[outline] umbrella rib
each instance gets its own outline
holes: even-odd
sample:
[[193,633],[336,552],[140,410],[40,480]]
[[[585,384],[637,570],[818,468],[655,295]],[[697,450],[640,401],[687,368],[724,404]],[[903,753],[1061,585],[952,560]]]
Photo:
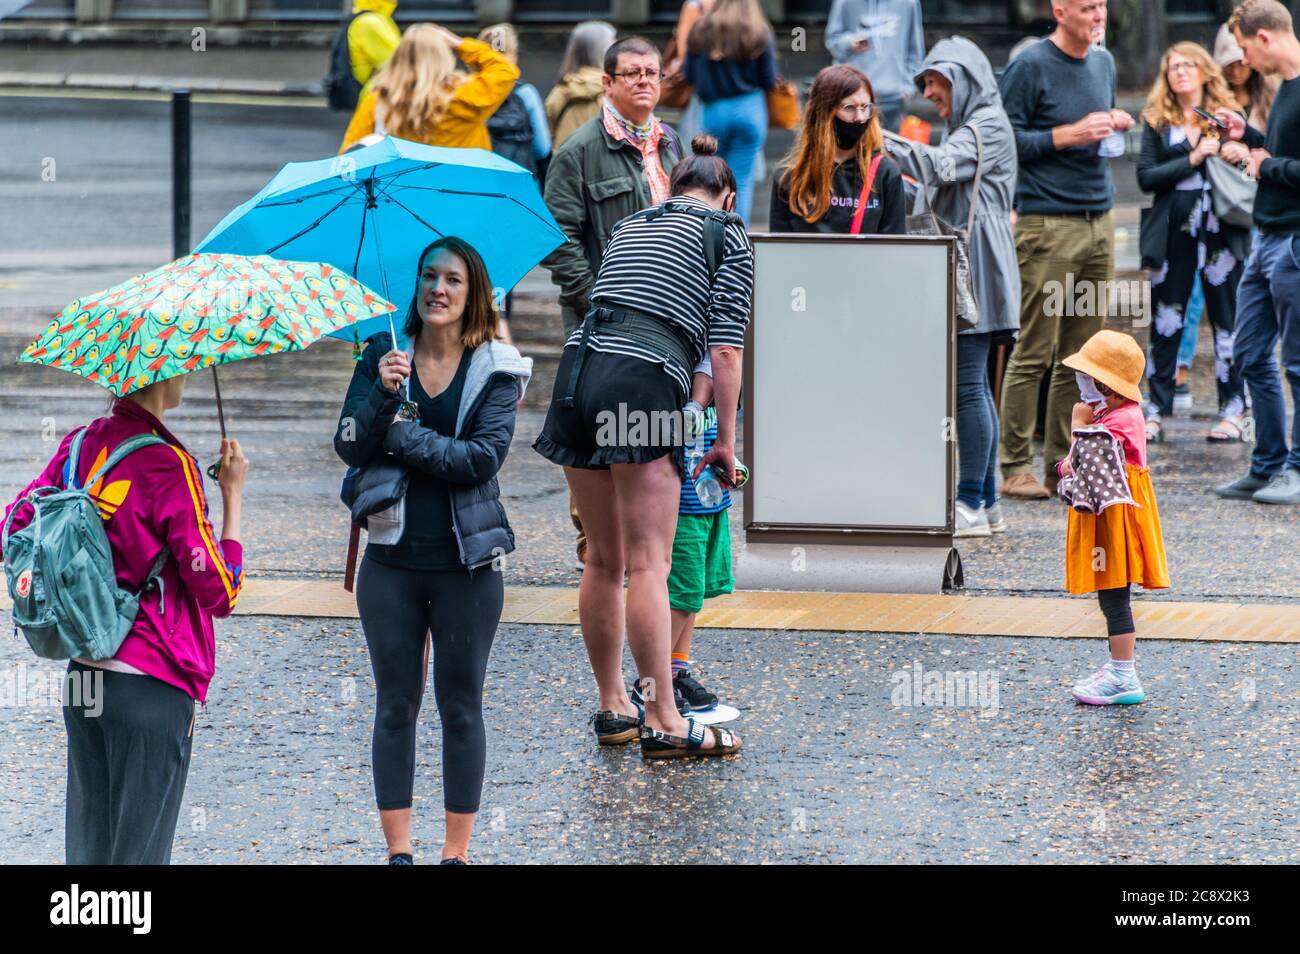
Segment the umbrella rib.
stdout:
[[420,223],[440,237],[445,237],[444,233],[426,221],[420,216],[406,205],[399,200],[388,194],[389,200],[407,212]]
[[271,255],[286,245],[291,243],[308,232],[311,231],[321,224],[327,217],[347,203],[349,196],[345,196],[342,200],[333,207],[319,216],[316,220],[289,238],[270,248],[268,248],[264,254]]
[[[408,185],[403,184],[402,189],[437,192],[454,195],[460,195],[476,197],[504,199],[513,203],[529,213],[549,228],[550,224],[534,210],[514,197],[504,193],[473,192],[435,187]],[[405,209],[427,226],[432,228],[407,207],[389,193],[385,193],[389,200]]]
[[430,163],[408,169],[398,170],[385,174],[367,176],[363,179],[350,182],[345,181],[342,186],[334,186],[323,191],[306,195],[278,200],[270,200],[258,203],[258,208],[270,208],[298,204],[313,199],[338,193],[341,190],[358,190],[358,182],[366,179],[371,179],[377,183],[391,181],[395,181],[399,178],[408,174],[438,167],[443,163]]

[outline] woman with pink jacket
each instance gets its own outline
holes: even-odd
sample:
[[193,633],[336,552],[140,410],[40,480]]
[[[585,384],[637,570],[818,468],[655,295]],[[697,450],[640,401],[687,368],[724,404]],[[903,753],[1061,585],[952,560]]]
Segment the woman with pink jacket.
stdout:
[[[189,765],[196,702],[204,703],[214,669],[213,618],[231,614],[244,579],[239,527],[242,489],[249,465],[235,440],[222,440],[219,484],[223,501],[223,531],[218,539],[209,520],[200,467],[162,421],[165,412],[180,405],[185,377],[175,377],[149,386],[114,402],[110,414],[68,434],[42,473],[5,510],[21,507],[12,523],[15,532],[31,521],[31,507],[19,503],[34,487],[69,485],[70,450],[75,436],[83,430],[74,479],[96,500],[111,547],[117,586],[135,593],[144,588],[135,622],[115,656],[102,660],[73,659],[69,664],[69,680],[82,690],[65,698],[64,721],[68,736],[65,860],[69,864],[168,864]],[[106,474],[97,473],[113,450],[131,437],[154,434],[166,442],[137,449]],[[167,555],[156,578],[145,587],[161,554]]]

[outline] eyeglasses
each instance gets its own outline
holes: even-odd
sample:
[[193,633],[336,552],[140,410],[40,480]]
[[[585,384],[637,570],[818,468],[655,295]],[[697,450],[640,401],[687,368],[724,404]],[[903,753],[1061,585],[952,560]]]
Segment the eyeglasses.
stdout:
[[864,119],[869,121],[874,114],[876,108],[874,103],[866,104],[845,104],[840,107],[839,111],[848,113],[852,115],[861,115]]
[[622,77],[629,85],[633,85],[644,79],[656,84],[660,82],[661,72],[657,69],[629,69],[612,75]]
[[1188,62],[1181,62],[1168,65],[1168,73],[1192,72],[1198,69],[1195,63]]

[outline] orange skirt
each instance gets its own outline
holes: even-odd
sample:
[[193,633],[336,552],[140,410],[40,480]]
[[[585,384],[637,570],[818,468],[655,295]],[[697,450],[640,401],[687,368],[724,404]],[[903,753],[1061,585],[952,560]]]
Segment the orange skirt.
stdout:
[[1071,508],[1068,515],[1065,588],[1073,595],[1126,586],[1132,582],[1148,589],[1168,588],[1170,583],[1156,498],[1148,468],[1126,464],[1126,474],[1132,496],[1138,506],[1119,504],[1109,507],[1100,515],[1080,513]]

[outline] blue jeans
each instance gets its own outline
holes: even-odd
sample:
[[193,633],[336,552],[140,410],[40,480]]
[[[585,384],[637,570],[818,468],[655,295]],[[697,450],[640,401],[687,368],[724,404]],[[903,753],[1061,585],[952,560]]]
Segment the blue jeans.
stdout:
[[1282,360],[1295,408],[1300,409],[1300,237],[1261,233],[1245,266],[1238,293],[1235,357],[1253,401],[1256,441],[1251,460],[1251,473],[1258,478],[1270,478],[1285,466],[1300,470],[1300,413],[1295,414],[1291,429],[1291,447],[1287,446],[1286,409],[1275,351],[1280,338]]
[[703,105],[700,128],[718,139],[718,153],[730,166],[737,180],[736,211],[748,225],[755,183],[754,176],[757,160],[766,140],[768,125],[766,98],[764,90],[756,90],[741,96],[718,100]]
[[956,396],[956,426],[958,446],[958,500],[972,509],[997,503],[996,483],[999,439],[999,424],[990,386],[987,367],[992,334],[958,334],[957,341]]

